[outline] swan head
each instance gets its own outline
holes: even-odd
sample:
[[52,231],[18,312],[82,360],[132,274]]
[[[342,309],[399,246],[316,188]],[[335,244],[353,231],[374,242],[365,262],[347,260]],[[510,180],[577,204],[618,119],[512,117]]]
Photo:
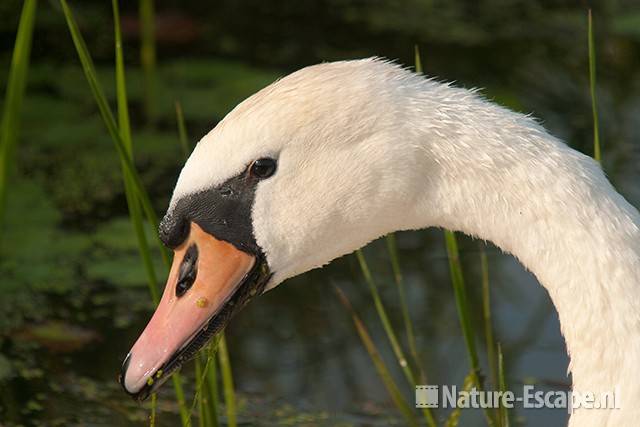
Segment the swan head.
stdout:
[[376,59],[321,64],[303,69],[272,84],[241,103],[199,142],[181,172],[166,214],[160,225],[161,239],[175,251],[173,264],[162,299],[153,317],[125,360],[120,381],[126,391],[142,400],[161,384],[176,367],[189,358],[251,298],[293,276],[328,263],[405,224],[412,206],[406,183],[414,181],[417,166],[413,147],[394,142],[411,132],[408,113],[398,101],[408,90],[426,80],[391,63]]

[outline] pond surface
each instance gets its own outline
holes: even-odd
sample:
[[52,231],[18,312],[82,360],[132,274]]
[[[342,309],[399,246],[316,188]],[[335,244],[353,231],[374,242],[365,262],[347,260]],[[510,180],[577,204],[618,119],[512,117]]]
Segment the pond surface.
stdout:
[[[137,426],[148,424],[149,404],[138,405],[123,393],[116,381],[122,360],[153,311],[129,222],[118,163],[74,56],[59,61],[43,52],[48,42],[36,42],[36,59],[32,69],[5,228],[6,245],[0,259],[0,425]],[[175,130],[174,101],[181,100],[194,142],[239,101],[299,65],[347,57],[383,55],[412,64],[412,39],[421,43],[427,72],[467,87],[482,86],[487,97],[518,111],[534,113],[551,132],[587,154],[592,152],[591,109],[587,85],[584,10],[557,9],[541,18],[517,21],[520,12],[508,9],[503,27],[480,12],[478,28],[470,20],[456,28],[457,15],[424,18],[433,25],[426,30],[406,11],[376,7],[366,14],[353,5],[337,25],[336,34],[358,34],[343,47],[330,37],[317,41],[314,51],[303,51],[284,28],[257,26],[256,33],[273,35],[249,53],[239,49],[249,42],[217,21],[226,35],[212,53],[196,41],[181,55],[175,44],[164,45],[167,53],[158,70],[155,121],[145,123],[141,70],[132,66],[128,73],[137,165],[159,212],[163,212],[182,161]],[[334,284],[344,290],[363,320],[409,403],[414,395],[397,366],[354,255],[348,255],[319,270],[297,277],[253,301],[233,320],[227,332],[241,421],[247,425],[403,425],[401,420],[358,337],[350,317],[334,294]],[[515,259],[484,243],[460,237],[461,255],[476,325],[482,330],[480,252],[488,255],[495,335],[503,347],[507,379],[513,389],[532,383],[544,390],[566,390],[571,383],[566,374],[568,361],[556,314],[546,292]],[[462,384],[470,369],[454,302],[442,230],[397,233],[400,258],[422,365],[431,384]],[[624,26],[623,13],[609,7],[600,16],[598,89],[605,169],[615,186],[635,205],[640,206],[640,77],[638,35]],[[395,329],[406,344],[399,301],[384,240],[375,241],[364,250]],[[563,425],[568,415],[562,410],[518,410],[511,414],[516,425]],[[177,409],[170,384],[160,390],[158,426],[178,425]],[[113,70],[105,53],[98,65],[101,79],[113,101]],[[460,425],[484,425],[482,413],[464,412]],[[189,401],[193,395],[193,366],[182,368]],[[245,22],[245,15],[223,2],[230,21]],[[313,21],[313,11],[297,11],[298,24]],[[93,49],[103,53],[111,41],[91,40]],[[476,337],[486,375],[484,336]],[[255,5],[259,16],[269,13]],[[437,412],[443,420],[449,412]],[[339,19],[322,14],[324,20]]]
[[[241,421],[283,423],[290,421],[332,425],[337,419],[349,424],[383,425],[394,421],[400,423],[368,356],[357,336],[348,314],[340,304],[333,290],[333,283],[343,288],[364,320],[407,397],[411,399],[411,389],[404,385],[354,257],[350,256],[336,261],[321,271],[314,271],[292,280],[257,299],[238,315],[227,330],[235,381],[241,403]],[[81,298],[47,300],[55,313],[74,312],[64,321],[43,320],[39,328],[28,324],[12,334],[10,353],[28,352],[27,361],[11,360],[21,367],[21,375],[11,380],[3,390],[3,402],[14,406],[8,414],[35,424],[54,425],[138,425],[146,419],[148,405],[140,407],[123,394],[115,379],[122,359],[148,319],[152,308],[145,289],[114,290],[107,286],[91,286],[92,290]],[[549,389],[566,388],[569,382],[565,375],[567,360],[555,313],[546,294],[515,260],[489,247],[487,251],[490,264],[493,303],[497,335],[503,345],[511,385],[533,382]],[[448,281],[448,265],[441,231],[432,230],[398,235],[411,312],[422,359],[431,384],[461,384],[468,372],[466,351],[461,336],[451,287]],[[366,253],[394,324],[401,330],[400,308],[383,240],[368,246]],[[466,239],[462,245],[474,307],[481,307],[479,291],[479,257],[482,244]],[[167,385],[161,391],[159,425],[174,425],[177,421],[171,386]],[[562,411],[524,414],[533,425],[549,420],[556,422],[567,417]],[[187,388],[193,390],[192,367],[188,365],[182,370],[188,378]],[[480,312],[475,320],[480,328]]]

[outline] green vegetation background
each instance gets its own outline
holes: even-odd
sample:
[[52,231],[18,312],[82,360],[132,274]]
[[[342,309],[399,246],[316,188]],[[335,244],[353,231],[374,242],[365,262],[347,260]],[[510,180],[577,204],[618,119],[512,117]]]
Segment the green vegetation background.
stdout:
[[[552,132],[588,154],[592,144],[586,44],[586,5],[571,1],[488,0],[467,2],[440,0],[370,1],[344,0],[298,1],[227,0],[214,2],[189,0],[180,2],[156,1],[158,64],[151,115],[145,110],[143,76],[139,66],[139,25],[136,1],[121,5],[136,164],[159,212],[164,211],[182,161],[175,120],[175,101],[182,103],[192,145],[243,98],[288,72],[312,63],[377,55],[412,64],[415,43],[422,49],[425,72],[470,87],[483,87],[487,96],[518,111],[534,112]],[[131,287],[145,291],[145,278],[128,218],[119,163],[84,79],[58,3],[42,1],[39,6],[19,143],[12,172],[4,239],[0,262],[0,385],[15,376],[35,374],[27,356],[29,344],[16,344],[16,331],[24,332],[25,325],[52,319],[69,323],[82,322],[85,310],[71,311],[73,305],[99,311],[118,328],[125,328],[132,321],[124,309],[113,308],[112,300],[122,300]],[[640,5],[636,0],[593,2],[598,48],[599,99],[605,167],[617,187],[636,204],[640,200],[639,177],[640,53]],[[115,103],[113,67],[113,37],[110,1],[81,1],[71,2],[111,102]],[[22,0],[0,1],[0,90],[3,94]],[[46,339],[76,341],[65,328],[47,322],[47,329],[28,333],[43,333]],[[140,298],[126,308],[150,310],[148,298]]]

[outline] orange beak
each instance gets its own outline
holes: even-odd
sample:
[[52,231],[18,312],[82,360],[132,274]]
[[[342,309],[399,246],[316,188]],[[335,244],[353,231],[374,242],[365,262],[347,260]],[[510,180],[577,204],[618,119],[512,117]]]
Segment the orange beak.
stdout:
[[120,381],[125,390],[139,400],[143,400],[169,377],[170,373],[191,357],[216,333],[223,328],[233,313],[254,295],[262,291],[258,278],[261,274],[259,263],[256,257],[240,250],[231,244],[217,239],[192,222],[189,236],[174,252],[173,263],[162,298],[153,316],[124,361]]

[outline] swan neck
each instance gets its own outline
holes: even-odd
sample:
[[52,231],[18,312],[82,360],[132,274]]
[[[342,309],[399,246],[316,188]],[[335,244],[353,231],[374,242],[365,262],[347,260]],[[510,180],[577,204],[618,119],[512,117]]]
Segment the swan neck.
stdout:
[[[632,403],[640,398],[640,387],[628,378],[640,362],[640,214],[610,184],[596,162],[566,146],[529,119],[503,110],[506,120],[491,121],[489,117],[473,117],[461,122],[446,140],[427,131],[429,159],[436,159],[430,165],[436,177],[427,187],[416,215],[428,218],[429,224],[457,231],[492,242],[506,252],[513,254],[545,287],[557,310],[569,357],[574,389],[594,392],[619,390],[630,411]],[[622,411],[601,413],[598,425],[603,425],[626,414]],[[580,417],[576,414],[569,425],[592,425],[577,421]],[[484,113],[497,118],[495,112]],[[407,224],[410,229],[417,224]]]

